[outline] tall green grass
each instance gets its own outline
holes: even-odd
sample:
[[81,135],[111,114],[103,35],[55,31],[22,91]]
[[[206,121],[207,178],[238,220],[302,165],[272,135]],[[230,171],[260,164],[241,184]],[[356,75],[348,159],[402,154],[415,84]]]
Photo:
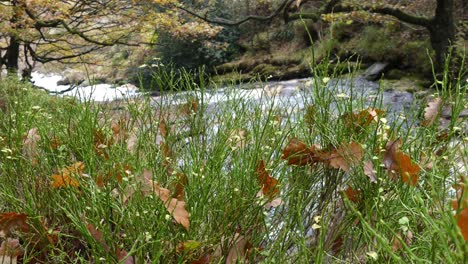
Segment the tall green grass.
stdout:
[[[234,88],[227,88],[228,102],[214,106],[207,105],[208,80],[194,81],[188,73],[171,83],[183,84],[185,90],[193,89],[195,93],[186,93],[186,102],[197,101],[198,110],[189,113],[162,100],[147,98],[102,104],[49,96],[15,80],[1,80],[0,97],[7,106],[0,114],[0,212],[14,212],[28,214],[29,232],[17,230],[10,235],[20,239],[23,262],[70,263],[118,263],[116,249],[123,249],[139,263],[190,263],[204,256],[210,256],[212,264],[232,261],[233,245],[243,239],[248,242],[247,255],[236,260],[254,263],[462,263],[468,255],[468,248],[458,228],[450,201],[456,196],[452,185],[462,176],[466,176],[466,122],[453,117],[444,133],[437,126],[421,127],[418,121],[425,103],[391,122],[380,119],[367,127],[351,128],[342,115],[371,107],[382,109],[382,90],[370,101],[351,89],[350,97],[339,96],[328,67],[317,67],[313,80],[305,85],[304,107],[278,108],[271,98],[260,104],[247,99]],[[361,166],[354,166],[348,173],[319,164],[304,167],[290,166],[281,157],[282,151],[293,136],[309,145],[318,143],[324,148],[333,148],[352,141],[359,142],[365,150],[364,160],[372,160],[376,172],[376,182],[371,182]],[[174,193],[178,180],[176,172],[186,175],[185,196],[186,208],[190,215],[190,229],[186,230],[175,222],[155,193],[139,192],[146,187],[140,178],[144,169],[150,170],[154,180]],[[402,150],[422,167],[417,186],[409,186],[398,179],[392,181],[382,164],[382,151],[388,140],[402,139]],[[265,201],[256,197],[260,187],[257,181],[256,166],[259,160],[265,160],[267,171],[280,182],[280,195],[284,204],[272,209],[264,209]],[[455,117],[466,107],[467,80],[450,81],[443,79],[436,91],[451,108]],[[138,137],[134,153],[128,151],[126,143],[101,144],[96,147],[97,131],[109,139],[112,135],[111,123],[119,120],[122,115],[126,118],[122,129]],[[79,187],[52,188],[52,175],[78,161],[83,162],[85,175],[78,177]],[[174,151],[170,161],[175,171],[167,174],[164,163],[167,158],[160,147],[162,118],[171,129],[164,141]],[[40,138],[35,149],[35,161],[25,154],[24,137],[31,128],[37,128]],[[343,192],[349,186],[362,193],[360,202],[351,202]],[[245,146],[234,146],[232,134],[239,130],[246,130]],[[96,184],[98,177],[108,175],[110,180],[100,187]],[[132,168],[125,174],[114,167],[122,163]],[[425,168],[421,153],[433,163],[432,168]],[[103,236],[99,239],[87,225],[92,224]],[[192,241],[193,247],[181,249],[181,244]],[[124,176],[121,182],[115,177],[119,173]]]

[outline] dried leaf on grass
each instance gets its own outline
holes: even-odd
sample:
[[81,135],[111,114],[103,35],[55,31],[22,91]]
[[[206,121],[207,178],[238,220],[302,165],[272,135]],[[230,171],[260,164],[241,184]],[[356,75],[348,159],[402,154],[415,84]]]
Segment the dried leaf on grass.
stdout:
[[467,241],[468,243],[468,207],[462,210],[456,215],[457,225],[459,228],[466,242]]
[[[87,225],[87,229],[88,231],[95,240],[102,246],[105,251],[111,254],[113,254],[113,252],[106,242],[103,238],[103,233],[96,228],[93,224],[89,223]],[[120,262],[118,263],[130,264],[134,264],[135,262],[135,257],[129,255],[127,251],[123,250],[124,249],[117,248],[115,251],[115,255]]]
[[182,225],[185,229],[189,230],[189,214],[185,207],[186,204],[185,201],[180,201],[176,198],[172,198],[169,190],[160,186],[157,182],[152,180],[151,172],[145,169],[144,176],[146,181],[146,185],[150,187],[159,199],[163,202],[165,206],[167,211],[171,214],[176,222]]
[[38,144],[41,139],[41,137],[38,132],[38,128],[31,128],[23,138],[23,146],[22,151],[24,156],[31,161],[32,164],[37,165],[38,162],[37,158],[39,154]]
[[11,264],[16,264],[19,256],[21,256],[23,253],[20,247],[20,244],[18,239],[7,238],[7,239],[2,242],[0,246],[0,263]]
[[389,174],[392,179],[397,179],[397,175],[401,176],[402,181],[412,186],[416,185],[418,181],[420,169],[419,165],[413,162],[409,156],[401,151],[399,148],[401,144],[401,140],[400,139],[393,141],[388,141],[386,145],[386,149],[383,160],[384,166],[388,170]]
[[370,182],[375,183],[377,183],[377,178],[376,171],[374,169],[373,164],[371,160],[369,160],[364,163],[364,174],[369,177]]
[[[235,233],[232,238],[221,237],[221,244],[225,244],[227,243],[229,247],[229,251],[225,259],[225,264],[242,263],[246,263],[247,258],[250,252],[249,252],[252,247],[252,245],[247,238],[239,233]],[[221,246],[219,245],[213,254],[213,258],[221,258],[223,255]]]
[[111,127],[113,134],[112,136],[113,142],[118,143],[125,143],[129,136],[127,128],[127,122],[126,118],[123,117],[118,120],[119,121],[112,122]]
[[136,134],[137,133],[131,133],[127,141],[127,150],[132,154],[134,154],[138,143],[138,138]]
[[325,163],[334,168],[341,169],[346,172],[348,172],[351,166],[355,165],[362,161],[364,154],[364,150],[361,145],[355,142],[351,142],[349,145],[343,144],[337,149],[332,150],[329,152],[322,154],[322,158]]
[[159,125],[159,131],[163,138],[167,138],[169,129],[164,118],[160,120]]
[[198,111],[199,105],[197,99],[193,97],[189,99],[188,102],[182,105],[182,110],[183,114],[188,115],[192,115],[190,114],[197,113]]
[[81,177],[83,174],[84,164],[81,162],[77,162],[73,164],[72,165],[62,169],[59,173],[60,174],[55,174],[51,176],[52,180],[52,187],[54,188],[71,187],[79,187],[79,183],[77,179],[77,177]]
[[344,122],[345,126],[356,131],[356,130],[364,128],[368,126],[372,123],[377,123],[379,118],[380,117],[385,115],[385,111],[384,111],[380,109],[373,108],[369,108],[356,113],[347,113],[341,116],[341,118]]
[[248,250],[252,247],[250,243],[245,237],[241,235],[236,233],[236,234],[233,240],[233,244],[226,259],[226,264],[238,263],[239,262],[243,263],[246,259],[246,255],[248,254]]
[[265,206],[268,210],[272,207],[275,208],[283,203],[281,197],[277,197],[279,194],[279,187],[278,180],[270,176],[266,169],[264,160],[260,160],[256,167],[256,173],[258,182],[261,188],[261,190],[257,193],[257,197],[261,199],[266,198],[267,202]]
[[360,190],[356,190],[353,188],[349,186],[343,191],[343,192],[346,197],[352,202],[359,204],[362,200],[362,191]]
[[0,237],[8,237],[15,230],[26,232],[29,230],[29,226],[27,223],[28,217],[26,214],[13,212],[6,212],[0,214]]
[[243,129],[235,129],[231,131],[227,140],[228,145],[233,149],[237,149],[237,148],[241,149],[245,147],[247,142],[246,137],[247,139],[247,131]]
[[468,242],[468,194],[465,189],[467,181],[468,181],[468,177],[460,177],[457,183],[452,186],[456,191],[456,199],[452,200],[452,205],[455,210],[457,210],[455,217],[458,226],[466,242]]
[[309,165],[321,160],[318,155],[318,153],[320,150],[320,146],[316,145],[309,147],[304,143],[296,138],[292,138],[286,147],[283,151],[283,156],[280,158],[288,161],[288,165],[292,165],[303,166]]
[[439,97],[435,97],[432,101],[428,103],[428,105],[425,109],[424,116],[424,120],[422,121],[422,125],[425,126],[431,126],[436,121],[441,109],[442,105],[442,99]]
[[401,233],[398,233],[397,235],[392,238],[391,247],[394,252],[401,250],[403,247],[402,242],[401,244],[402,238],[402,237]]

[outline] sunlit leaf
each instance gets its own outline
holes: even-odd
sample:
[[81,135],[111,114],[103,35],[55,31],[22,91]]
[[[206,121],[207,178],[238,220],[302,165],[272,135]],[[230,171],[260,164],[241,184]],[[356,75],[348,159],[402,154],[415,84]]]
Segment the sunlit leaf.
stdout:
[[424,120],[422,121],[422,125],[425,126],[431,126],[436,121],[442,106],[442,99],[439,97],[435,97],[432,101],[427,104],[429,105],[425,108],[424,115]]
[[72,165],[62,169],[58,174],[55,174],[51,176],[52,180],[52,185],[54,188],[69,187],[79,187],[79,183],[77,179],[77,177],[82,176],[84,167],[84,164],[81,162],[77,162],[73,164]]
[[26,214],[13,212],[6,212],[0,214],[0,237],[7,237],[15,230],[17,230],[25,232],[29,230],[29,226],[27,223],[28,217]]

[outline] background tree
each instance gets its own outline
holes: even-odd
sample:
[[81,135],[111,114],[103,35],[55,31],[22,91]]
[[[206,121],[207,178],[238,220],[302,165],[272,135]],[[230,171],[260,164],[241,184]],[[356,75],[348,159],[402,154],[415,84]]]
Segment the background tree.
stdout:
[[9,0],[0,2],[0,69],[5,69],[10,74],[16,74],[21,67],[25,75],[29,75],[36,62],[45,63],[55,61],[66,63],[75,63],[92,62],[96,58],[88,56],[98,50],[115,45],[138,46],[144,44],[154,44],[157,40],[158,32],[163,31],[170,32],[175,35],[182,35],[190,33],[192,37],[197,34],[204,34],[204,29],[197,24],[184,24],[180,19],[179,13],[170,5],[175,2],[160,0],[143,0],[139,1],[119,0],[92,0],[84,1],[72,0],[68,1],[56,0]]
[[[449,47],[455,41],[456,27],[456,23],[454,15],[455,9],[455,0],[435,0],[435,9],[432,16],[424,16],[404,11],[408,5],[402,5],[402,1],[367,1],[345,0],[328,0],[324,1],[308,0],[285,0],[277,4],[273,12],[266,16],[252,15],[247,16],[234,20],[228,20],[209,13],[202,14],[189,9],[182,5],[177,6],[194,16],[214,24],[226,26],[238,26],[250,21],[269,22],[278,17],[282,17],[286,23],[298,19],[311,19],[315,21],[321,20],[324,14],[335,13],[350,13],[354,11],[364,11],[394,17],[403,22],[423,27],[427,29],[430,35],[431,45],[435,52],[435,66],[438,71],[442,70]],[[307,10],[303,7],[309,5],[314,6],[313,11]],[[462,9],[465,4],[462,3]]]

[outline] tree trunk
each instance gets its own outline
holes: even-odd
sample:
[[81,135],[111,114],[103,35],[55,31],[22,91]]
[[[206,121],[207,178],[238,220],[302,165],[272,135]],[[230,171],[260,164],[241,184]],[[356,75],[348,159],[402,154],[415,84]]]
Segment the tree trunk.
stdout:
[[15,36],[11,36],[10,38],[10,42],[5,55],[5,62],[6,68],[8,75],[12,75],[14,76],[17,74],[19,66],[18,64],[20,52],[20,44]]
[[431,45],[435,52],[435,66],[436,72],[442,72],[444,68],[445,61],[450,45],[452,45],[455,38],[455,24],[453,14],[453,7],[454,5],[453,0],[438,0],[435,15],[430,21],[428,27],[427,27],[430,33],[430,37]]
[[[12,76],[18,77],[17,75],[19,67],[18,63],[20,54],[20,42],[13,32],[9,37],[10,37],[4,60],[4,62],[7,71],[7,75]],[[20,11],[18,8],[18,1],[11,1],[13,8],[13,15],[10,20],[11,25],[12,25],[17,29],[15,25],[18,21]]]

